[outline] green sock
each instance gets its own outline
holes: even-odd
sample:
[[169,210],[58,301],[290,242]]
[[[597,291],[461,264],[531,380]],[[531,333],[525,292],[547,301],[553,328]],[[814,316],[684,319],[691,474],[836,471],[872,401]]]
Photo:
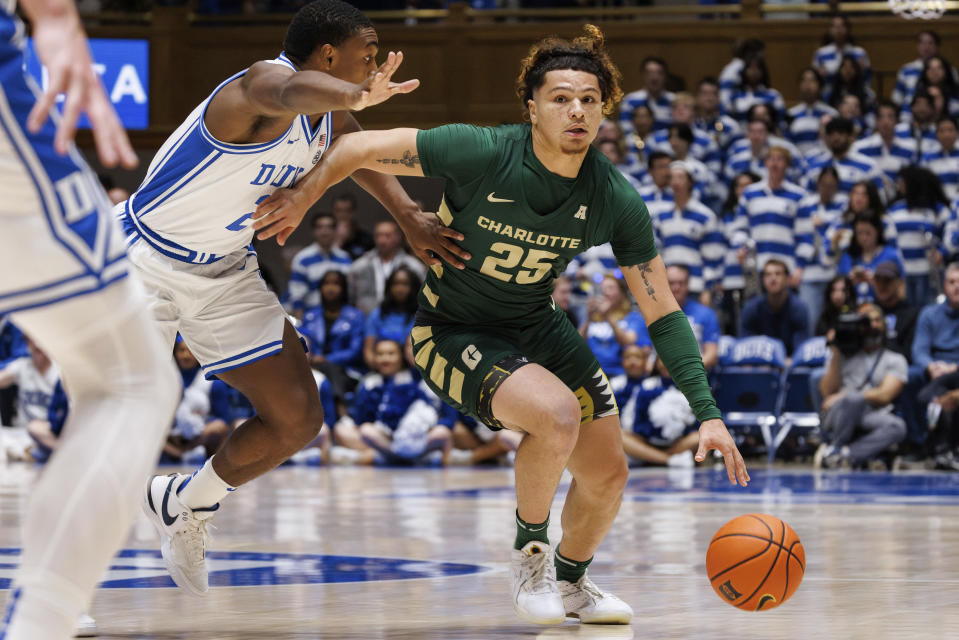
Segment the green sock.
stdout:
[[514,544],[514,549],[520,550],[527,544],[532,541],[537,541],[549,544],[547,533],[549,518],[544,522],[539,524],[534,524],[528,523],[521,519],[517,510],[516,514],[517,534]]
[[554,561],[557,580],[564,580],[573,583],[577,582],[585,573],[593,558],[580,562],[566,558],[560,554],[557,549],[554,553]]

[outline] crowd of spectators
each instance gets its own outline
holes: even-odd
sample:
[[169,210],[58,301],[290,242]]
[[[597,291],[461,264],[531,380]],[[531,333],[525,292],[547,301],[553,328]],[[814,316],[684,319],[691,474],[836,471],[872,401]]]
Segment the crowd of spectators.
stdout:
[[[915,60],[903,61],[891,99],[874,95],[868,51],[855,45],[847,18],[836,16],[810,63],[797,79],[800,103],[787,106],[768,73],[761,40],[738,42],[732,59],[714,76],[698,77],[694,93],[668,91],[668,61],[653,56],[642,60],[643,86],[624,97],[617,117],[603,122],[595,145],[637,189],[647,206],[673,294],[688,317],[711,377],[722,369],[722,342],[760,336],[780,342],[787,361],[818,336],[829,345],[823,366],[810,376],[811,397],[823,420],[811,440],[821,443],[813,460],[818,466],[865,466],[895,454],[904,462],[959,470],[959,431],[953,429],[959,400],[959,266],[951,262],[959,250],[959,150],[955,149],[959,108],[959,74],[939,53],[939,35],[927,29],[917,34]],[[327,422],[319,437],[294,461],[342,464],[467,464],[508,458],[522,436],[494,431],[444,406],[419,379],[407,345],[426,268],[406,250],[399,226],[387,219],[367,230],[359,225],[356,197],[344,190],[309,220],[313,242],[292,255],[286,286],[277,292],[308,345]],[[608,244],[580,254],[554,282],[554,300],[578,328],[610,378],[620,406],[627,453],[642,463],[691,467],[696,441],[693,417],[655,354],[643,319],[632,302]],[[42,461],[53,449],[68,408],[54,368],[11,324],[0,325],[0,388],[19,385],[19,403],[0,391],[3,422],[25,425],[34,444],[26,455]],[[174,354],[183,375],[184,396],[163,455],[168,462],[199,460],[213,452],[225,434],[253,414],[248,401],[221,382],[205,380],[187,345],[178,342]],[[858,325],[861,339],[850,350],[836,333]],[[16,403],[22,416],[10,415]]]

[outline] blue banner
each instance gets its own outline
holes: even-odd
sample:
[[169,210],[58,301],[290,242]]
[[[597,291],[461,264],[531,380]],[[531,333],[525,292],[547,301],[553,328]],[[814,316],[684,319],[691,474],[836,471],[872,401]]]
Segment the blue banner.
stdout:
[[[130,129],[146,129],[149,124],[149,42],[142,39],[90,39],[90,45],[96,71],[100,77],[105,89],[125,128]],[[26,69],[45,89],[47,85],[46,71],[40,64],[30,38],[26,52]],[[89,128],[89,121],[83,115],[78,125],[82,128]],[[62,107],[63,95],[57,103]]]

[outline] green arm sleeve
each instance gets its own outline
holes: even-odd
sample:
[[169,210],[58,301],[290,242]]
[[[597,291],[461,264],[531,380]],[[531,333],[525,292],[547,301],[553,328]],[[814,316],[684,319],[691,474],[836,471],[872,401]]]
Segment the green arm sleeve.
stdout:
[[655,321],[648,327],[650,336],[658,354],[662,359],[674,382],[687,399],[697,419],[701,422],[723,417],[710,391],[698,345],[687,318],[682,311],[675,311]]

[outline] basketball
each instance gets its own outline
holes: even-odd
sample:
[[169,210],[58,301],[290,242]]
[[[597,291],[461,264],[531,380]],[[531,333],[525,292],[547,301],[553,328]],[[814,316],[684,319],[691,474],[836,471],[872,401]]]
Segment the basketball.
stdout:
[[792,596],[801,583],[805,566],[804,549],[795,531],[779,518],[766,514],[745,514],[731,520],[718,530],[711,540],[706,557],[706,569],[712,587],[723,600],[738,608],[751,611],[769,610],[782,604]]

